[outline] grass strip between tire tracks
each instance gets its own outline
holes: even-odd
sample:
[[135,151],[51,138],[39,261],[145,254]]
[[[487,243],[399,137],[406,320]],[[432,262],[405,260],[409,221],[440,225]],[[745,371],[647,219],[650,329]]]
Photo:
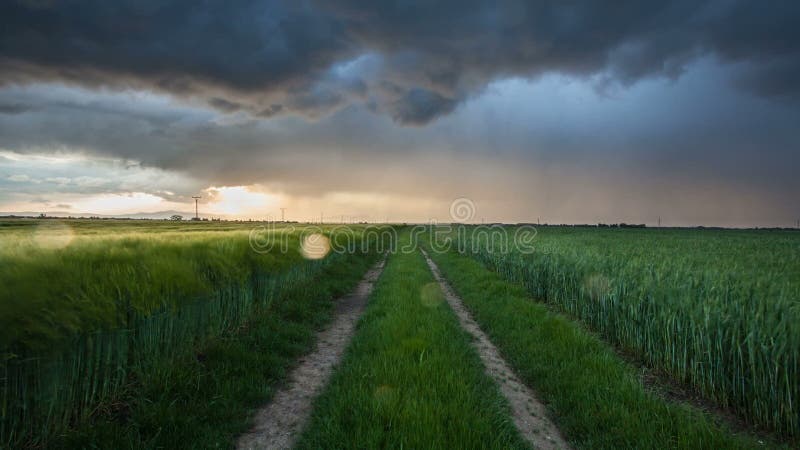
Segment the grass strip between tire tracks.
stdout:
[[315,403],[315,410],[297,446],[304,448],[527,448],[508,415],[508,405],[491,379],[485,373],[478,355],[472,347],[468,335],[461,329],[420,253],[396,254],[390,257],[341,364],[334,374],[327,388]]

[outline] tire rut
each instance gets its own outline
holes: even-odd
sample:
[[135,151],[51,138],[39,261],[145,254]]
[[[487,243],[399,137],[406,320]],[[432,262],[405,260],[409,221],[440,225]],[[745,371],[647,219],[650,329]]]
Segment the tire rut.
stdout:
[[424,256],[430,269],[441,288],[447,301],[451,308],[456,314],[461,325],[474,339],[473,343],[488,373],[495,381],[510,404],[513,422],[522,436],[538,449],[570,449],[569,445],[553,422],[548,419],[548,413],[545,406],[539,401],[531,388],[521,382],[493,344],[472,318],[462,301],[443,277],[438,268],[426,252],[422,250]]
[[238,439],[237,448],[241,450],[250,449],[285,449],[291,447],[311,414],[313,401],[327,383],[335,366],[340,360],[355,331],[355,325],[365,308],[375,282],[383,271],[386,257],[370,269],[352,292],[336,301],[333,321],[328,327],[317,334],[317,346],[313,352],[299,359],[299,365],[293,369],[288,378],[288,382],[276,392],[271,401],[256,413],[253,428]]

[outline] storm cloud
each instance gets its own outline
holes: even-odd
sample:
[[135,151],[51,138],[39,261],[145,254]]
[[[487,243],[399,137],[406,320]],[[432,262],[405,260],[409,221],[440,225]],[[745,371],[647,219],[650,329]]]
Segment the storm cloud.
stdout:
[[98,212],[106,210],[136,212],[144,208],[181,209],[200,193],[209,204],[258,192],[247,202],[262,206],[235,214],[276,214],[279,203],[305,219],[324,214],[402,220],[447,220],[448,202],[461,196],[474,200],[487,220],[561,222],[641,222],[683,225],[786,225],[794,222],[800,209],[800,34],[800,2],[775,0],[767,3],[734,0],[676,1],[345,1],[190,1],[10,0],[0,3],[0,210]]
[[556,73],[589,78],[599,89],[617,85],[624,87],[650,77],[678,78],[695,58],[712,56],[724,63],[741,66],[729,81],[739,88],[774,99],[796,99],[800,90],[799,3],[791,0],[765,3],[732,0],[628,1],[401,1],[243,1],[239,2],[66,0],[62,1],[9,0],[0,5],[0,83],[59,81],[94,87],[105,86],[154,90],[192,101],[200,101],[225,113],[244,112],[257,118],[295,113],[316,119],[356,103],[405,125],[422,125],[452,112],[467,99],[480,94],[493,80]]

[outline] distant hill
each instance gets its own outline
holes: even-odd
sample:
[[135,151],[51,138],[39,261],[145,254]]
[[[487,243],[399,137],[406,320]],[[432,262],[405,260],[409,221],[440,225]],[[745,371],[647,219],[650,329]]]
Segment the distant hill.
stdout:
[[[185,219],[189,219],[194,216],[194,212],[190,212],[171,210],[166,211],[146,212],[140,212],[125,214],[117,214],[113,215],[84,212],[56,211],[48,212],[44,213],[50,217],[89,217],[112,218],[149,219],[167,219],[174,215],[181,215]],[[43,212],[37,211],[17,211],[15,212],[0,212],[0,216],[14,216],[37,217]],[[208,218],[213,216],[204,214],[200,214],[200,218]],[[227,216],[213,215],[214,218],[219,217],[225,218]]]

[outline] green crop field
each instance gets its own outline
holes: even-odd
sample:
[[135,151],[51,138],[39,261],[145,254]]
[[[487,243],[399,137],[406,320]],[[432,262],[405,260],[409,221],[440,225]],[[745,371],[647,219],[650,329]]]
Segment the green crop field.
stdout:
[[[331,252],[323,258],[303,257],[303,237],[334,232],[332,227],[289,225],[266,228],[261,223],[176,223],[151,221],[55,221],[11,220],[0,222],[0,278],[0,347],[2,370],[0,444],[37,445],[73,424],[86,420],[102,402],[109,402],[130,386],[131,379],[169,370],[170,362],[238,329],[254,315],[273,309],[274,303],[312,285],[326,266],[343,264],[345,259],[375,255],[377,246],[364,246],[365,253],[344,254]],[[378,229],[349,228],[346,236],[360,242],[379,237]]]
[[[425,248],[481,328],[521,380],[536,393],[566,440],[576,448],[779,448],[797,444],[800,407],[800,232],[770,231],[541,227],[523,241],[514,239],[517,227],[433,227],[106,220],[0,220],[0,409],[0,448],[229,448],[252,427],[257,408],[271,401],[301,357],[315,349],[316,334],[334,319],[336,300],[351,291],[371,266],[388,252],[388,259],[339,364],[310,407],[310,417],[293,442],[300,447],[527,448],[496,379],[489,378],[479,355],[443,297],[418,247]],[[642,379],[640,367],[659,373],[659,379],[692,392],[692,398],[673,398]]]
[[624,350],[631,351],[647,363],[692,386],[722,406],[731,407],[752,423],[795,436],[800,434],[800,244],[800,233],[787,231],[680,230],[656,230],[540,227],[529,252],[520,252],[518,248],[491,248],[488,233],[456,232],[454,248],[477,259],[507,279],[524,285],[530,294],[579,320]]

